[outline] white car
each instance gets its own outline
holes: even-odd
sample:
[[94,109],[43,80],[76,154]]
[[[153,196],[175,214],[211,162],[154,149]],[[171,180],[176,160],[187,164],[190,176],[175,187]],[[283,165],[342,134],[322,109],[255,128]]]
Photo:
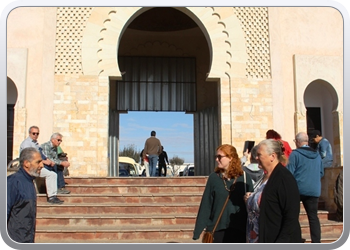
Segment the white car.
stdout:
[[143,172],[140,172],[139,167],[136,162],[133,158],[123,156],[119,156],[119,169],[123,169],[127,171],[130,177],[136,177],[141,176],[141,173]]
[[194,165],[192,164],[190,165],[188,165],[185,169],[183,173],[183,176],[194,176]]

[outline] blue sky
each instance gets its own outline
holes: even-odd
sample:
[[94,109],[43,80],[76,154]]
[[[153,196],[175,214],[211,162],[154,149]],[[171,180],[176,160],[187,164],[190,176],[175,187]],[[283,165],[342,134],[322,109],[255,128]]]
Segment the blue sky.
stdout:
[[121,151],[125,146],[134,145],[138,151],[142,151],[146,139],[150,137],[150,133],[152,130],[156,131],[156,136],[164,147],[164,149],[167,153],[169,159],[175,156],[184,159],[185,163],[194,163],[193,122],[193,115],[182,112],[129,112],[126,114],[120,114],[120,142],[119,146]]

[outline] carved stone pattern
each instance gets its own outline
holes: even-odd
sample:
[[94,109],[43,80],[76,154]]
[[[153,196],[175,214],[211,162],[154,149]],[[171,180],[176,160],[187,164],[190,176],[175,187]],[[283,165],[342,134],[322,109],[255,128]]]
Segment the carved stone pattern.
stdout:
[[247,53],[249,57],[247,64],[247,78],[255,78],[269,79],[271,78],[270,55],[269,38],[268,15],[268,7],[234,7],[234,11],[237,17],[242,23],[242,28],[244,32],[247,46]]
[[72,74],[81,75],[83,74],[82,70],[81,45],[83,37],[83,33],[85,26],[86,22],[90,15],[93,8],[91,7],[58,7],[57,10],[56,38],[55,65],[55,75],[68,75]]

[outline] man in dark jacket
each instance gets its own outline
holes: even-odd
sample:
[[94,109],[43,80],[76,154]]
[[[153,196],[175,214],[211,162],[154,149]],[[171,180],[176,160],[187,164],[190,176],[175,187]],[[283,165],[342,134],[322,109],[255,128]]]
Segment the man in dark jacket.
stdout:
[[43,167],[42,158],[40,152],[35,148],[29,147],[22,150],[20,154],[20,169],[14,174],[7,177],[7,228],[9,236],[12,240],[21,243],[34,243],[36,219],[36,206],[37,196],[33,180],[40,175],[40,172]]
[[309,147],[308,144],[309,139],[307,134],[304,132],[299,132],[296,136],[294,141],[296,145],[297,149],[293,150],[289,158],[289,164],[285,167],[292,173],[296,180],[298,185],[301,200],[306,211],[309,220],[311,239],[312,243],[321,243],[321,231],[320,224],[317,212],[318,212],[318,200],[321,193],[321,179],[324,174],[321,157],[317,151]]

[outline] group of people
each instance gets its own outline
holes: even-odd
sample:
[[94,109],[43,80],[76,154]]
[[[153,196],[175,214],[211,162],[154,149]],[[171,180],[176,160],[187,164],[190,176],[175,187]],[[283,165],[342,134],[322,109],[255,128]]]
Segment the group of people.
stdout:
[[[324,168],[332,165],[324,165],[332,158],[330,145],[321,145],[315,149],[309,147],[309,137],[307,133],[301,132],[296,135],[294,141],[297,149],[292,150],[287,142],[282,141],[281,137],[275,130],[269,130],[266,134],[266,138],[253,148],[250,153],[250,164],[243,166],[248,159],[247,151],[241,159],[240,159],[234,146],[226,144],[222,145],[217,148],[215,157],[217,164],[214,172],[210,174],[205,187],[196,220],[193,236],[194,241],[199,239],[203,231],[213,232],[213,243],[301,243],[305,241],[302,237],[299,221],[300,207],[300,202],[302,202],[308,217],[310,227],[311,243],[321,243],[321,231],[319,219],[317,214],[319,197],[321,193],[321,179],[324,174]],[[319,143],[322,139],[319,130],[311,134],[311,139]],[[321,151],[325,151],[327,155],[322,155]]]
[[145,165],[146,176],[149,177],[149,176],[153,177],[157,176],[156,172],[157,168],[157,161],[158,163],[158,177],[162,176],[162,170],[164,170],[164,177],[168,176],[167,175],[167,164],[169,164],[168,156],[164,148],[161,144],[160,140],[156,137],[156,133],[155,131],[151,131],[151,135],[145,142],[144,149],[142,150],[140,155],[141,159],[141,165]]
[[[264,139],[250,151],[250,162],[249,166],[243,166],[235,147],[227,144],[222,145],[217,148],[215,157],[217,165],[213,172],[209,175],[199,208],[192,239],[198,239],[204,229],[209,232],[213,231],[214,243],[299,243],[303,242],[299,220],[300,202],[302,202],[308,217],[310,228],[311,240],[314,244],[321,242],[321,232],[319,219],[317,213],[318,201],[321,191],[321,179],[324,174],[324,168],[332,165],[331,149],[328,141],[317,131],[311,135],[319,146],[316,151],[309,146],[309,138],[307,133],[301,132],[295,136],[296,149],[291,151],[287,158],[285,154],[286,146],[278,139]],[[45,177],[48,203],[60,204],[64,202],[58,198],[56,194],[67,194],[71,192],[66,190],[63,169],[70,167],[70,162],[58,159],[58,148],[62,141],[63,136],[59,133],[53,133],[48,143],[38,144],[39,129],[36,125],[29,128],[29,137],[22,142],[20,149],[20,169],[15,173],[7,177],[7,227],[9,236],[16,242],[25,243],[34,242],[36,219],[36,208],[37,196],[33,180],[37,177]],[[144,160],[148,159],[150,163],[149,176],[155,176],[157,161],[165,151],[159,140],[155,137],[156,133],[152,130],[151,137],[147,139],[142,154]],[[166,174],[166,164],[161,159],[159,173],[164,165]],[[165,152],[164,159],[168,160]]]
[[48,203],[59,205],[65,202],[58,198],[56,194],[68,194],[71,192],[65,188],[65,183],[63,171],[70,166],[69,160],[60,160],[58,156],[58,150],[62,141],[63,136],[59,133],[53,133],[49,141],[39,145],[38,138],[40,132],[38,126],[31,126],[28,131],[30,135],[20,144],[20,153],[19,160],[21,166],[17,172],[7,177],[7,225],[9,236],[15,241],[23,243],[29,243],[34,242],[34,238],[36,214],[36,190],[33,182],[37,176],[45,178],[46,191]]

